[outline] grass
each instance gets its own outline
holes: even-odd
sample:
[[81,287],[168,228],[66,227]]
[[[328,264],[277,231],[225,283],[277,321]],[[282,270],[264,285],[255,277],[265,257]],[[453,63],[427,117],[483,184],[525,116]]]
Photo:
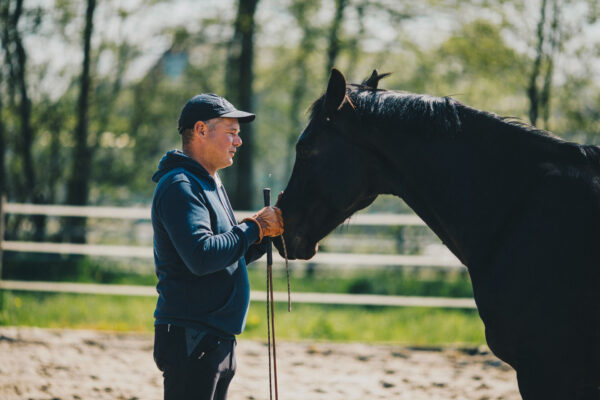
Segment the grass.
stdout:
[[[407,270],[395,268],[371,270],[355,270],[345,271],[341,269],[329,269],[321,268],[312,272],[292,271],[290,281],[292,292],[316,292],[391,295],[448,297],[473,297],[473,292],[469,276],[466,270]],[[257,268],[253,265],[249,270],[250,283],[253,290],[265,290],[266,285],[264,268]],[[273,271],[274,286],[275,290],[287,291],[285,269],[277,269]]]
[[[276,304],[276,331],[278,339],[297,340],[357,341],[372,343],[397,343],[422,346],[455,345],[484,345],[483,326],[475,310],[452,310],[420,308],[372,307],[294,304],[292,312],[288,313],[285,304]],[[54,328],[91,329],[123,331],[152,332],[155,299],[146,297],[37,293],[13,291],[0,291],[0,325],[15,325]],[[240,337],[265,340],[266,336],[266,311],[264,302],[255,302],[251,305],[245,331]]]

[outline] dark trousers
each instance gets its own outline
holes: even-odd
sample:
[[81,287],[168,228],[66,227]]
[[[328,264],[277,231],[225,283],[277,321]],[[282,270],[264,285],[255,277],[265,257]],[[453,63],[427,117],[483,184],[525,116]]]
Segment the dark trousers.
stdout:
[[190,355],[187,354],[185,329],[181,327],[162,325],[155,326],[154,359],[159,369],[163,372],[164,382],[164,400],[171,400],[222,400],[226,399],[228,387],[234,375],[236,367],[234,350],[236,344],[234,339],[223,339],[210,334],[206,334]]

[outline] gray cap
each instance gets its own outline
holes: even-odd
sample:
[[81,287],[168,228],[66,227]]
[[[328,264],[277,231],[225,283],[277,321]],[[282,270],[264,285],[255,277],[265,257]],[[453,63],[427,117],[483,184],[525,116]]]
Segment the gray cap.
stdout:
[[178,127],[179,133],[188,128],[192,128],[197,121],[206,121],[216,117],[233,118],[237,118],[240,123],[247,123],[255,120],[255,114],[238,110],[228,101],[224,98],[215,94],[209,93],[196,95],[187,102],[182,109],[178,123]]

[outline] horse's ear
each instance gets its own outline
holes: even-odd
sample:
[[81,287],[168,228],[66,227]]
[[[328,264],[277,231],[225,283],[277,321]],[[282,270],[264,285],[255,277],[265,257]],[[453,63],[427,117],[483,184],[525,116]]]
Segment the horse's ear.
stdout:
[[375,69],[374,69],[370,77],[361,83],[364,87],[365,86],[375,89],[377,89],[379,81],[380,80],[385,77],[390,75],[391,73],[378,74],[377,70]]
[[346,94],[346,80],[344,76],[340,71],[335,68],[333,68],[331,72],[325,97],[325,102],[326,110],[329,116],[331,116],[342,107]]
[[373,88],[377,88],[378,82],[378,78],[377,80],[378,73],[376,69],[374,69],[370,77],[363,81],[362,84],[364,86],[368,86]]

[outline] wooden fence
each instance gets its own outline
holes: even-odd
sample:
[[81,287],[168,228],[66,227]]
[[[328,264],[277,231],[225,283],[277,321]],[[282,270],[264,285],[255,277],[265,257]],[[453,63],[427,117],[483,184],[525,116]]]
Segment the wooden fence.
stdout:
[[[8,203],[0,202],[0,233],[3,233],[4,214],[42,215],[60,217],[76,217],[145,220],[150,220],[150,209],[145,207],[106,207],[43,205]],[[469,308],[475,308],[474,299],[467,299],[397,296],[387,296],[321,293],[293,293],[293,301],[298,303],[343,304]],[[371,267],[408,265],[418,267],[432,266],[451,269],[464,268],[456,258],[402,255],[331,253],[319,252],[311,261],[293,260],[292,264],[304,264],[308,262],[336,267],[342,266],[346,268],[354,266]],[[89,255],[94,256],[153,258],[152,247],[38,242],[6,241],[0,240],[0,279],[2,270],[2,251]],[[0,280],[0,289],[81,293],[156,296],[154,287],[119,285],[12,281]],[[423,226],[424,224],[416,215],[400,214],[358,214],[351,219],[350,225],[373,225],[377,226],[402,225],[412,225]],[[266,295],[260,292],[251,292],[251,298],[260,302]],[[275,301],[287,301],[287,293],[275,293]],[[241,218],[251,215],[250,211],[236,211],[236,217]],[[274,262],[283,262],[282,258],[275,254]]]

